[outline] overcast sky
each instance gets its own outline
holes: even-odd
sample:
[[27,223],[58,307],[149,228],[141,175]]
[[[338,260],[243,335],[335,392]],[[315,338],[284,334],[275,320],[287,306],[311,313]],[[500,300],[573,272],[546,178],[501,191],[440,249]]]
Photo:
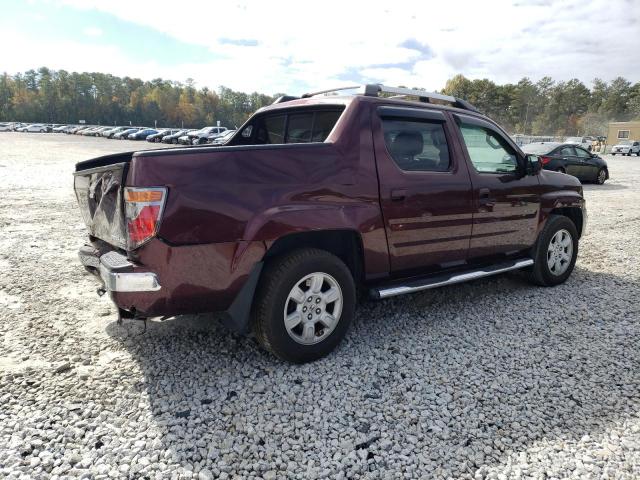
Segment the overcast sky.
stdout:
[[640,0],[547,1],[543,0],[399,1],[377,2],[333,1],[196,1],[76,0],[58,1],[35,0],[3,2],[0,23],[3,45],[0,51],[0,70],[12,73],[42,66],[73,71],[95,71],[150,79],[159,77],[180,81],[192,77],[200,87],[225,85],[235,90],[298,94],[311,90],[363,82],[440,89],[448,78],[460,73],[470,78],[488,78],[498,83],[516,82],[525,75],[535,80],[547,75],[557,80],[579,79],[589,86],[595,77],[608,80],[621,75],[634,82],[640,81]]

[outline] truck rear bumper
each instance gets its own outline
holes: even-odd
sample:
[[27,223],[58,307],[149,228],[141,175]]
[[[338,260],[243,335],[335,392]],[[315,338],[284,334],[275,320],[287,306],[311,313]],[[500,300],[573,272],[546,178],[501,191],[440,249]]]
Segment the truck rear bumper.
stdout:
[[100,277],[105,290],[109,292],[154,292],[160,290],[161,288],[157,275],[152,272],[133,272],[134,264],[129,261],[124,255],[116,251],[110,251],[102,254],[99,250],[91,246],[87,245],[79,250],[79,256],[81,263],[93,273]]
[[79,252],[79,257],[82,264],[89,269],[98,275],[102,281],[105,290],[109,292],[153,292],[162,289],[157,276],[154,272],[133,272],[134,264],[129,261],[124,255],[116,251],[110,251],[100,255],[100,251],[90,246],[84,246]]
[[103,291],[109,292],[111,299],[120,310],[142,317],[167,316],[218,311],[225,311],[229,309],[248,279],[255,265],[261,261],[265,248],[263,242],[241,242],[180,246],[171,246],[155,238],[141,249],[128,256],[99,240],[81,248],[79,252],[80,261],[90,272],[100,279]]

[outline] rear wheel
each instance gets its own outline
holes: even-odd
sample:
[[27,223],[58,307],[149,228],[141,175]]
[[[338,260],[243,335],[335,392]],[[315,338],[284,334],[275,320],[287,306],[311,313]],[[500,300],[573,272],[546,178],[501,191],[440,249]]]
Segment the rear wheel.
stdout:
[[607,173],[606,169],[602,168],[601,168],[598,173],[597,178],[596,180],[597,184],[601,185],[605,183],[607,177]]
[[553,286],[563,283],[572,273],[578,253],[578,232],[573,222],[567,217],[560,215],[551,215],[548,219],[544,228],[539,236],[533,251],[534,264],[529,273],[530,280],[534,283],[543,286]]
[[296,363],[302,363],[316,360],[330,353],[344,337],[352,320],[355,308],[356,292],[353,278],[347,266],[333,254],[319,249],[301,249],[274,260],[265,268],[252,309],[252,324],[255,335],[262,346],[284,360]]

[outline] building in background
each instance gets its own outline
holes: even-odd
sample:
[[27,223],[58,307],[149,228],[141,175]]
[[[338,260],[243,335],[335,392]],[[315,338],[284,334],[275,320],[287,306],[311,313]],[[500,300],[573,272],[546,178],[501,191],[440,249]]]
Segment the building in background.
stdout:
[[635,121],[623,122],[613,122],[609,123],[607,142],[608,145],[614,145],[623,140],[640,140],[640,119]]

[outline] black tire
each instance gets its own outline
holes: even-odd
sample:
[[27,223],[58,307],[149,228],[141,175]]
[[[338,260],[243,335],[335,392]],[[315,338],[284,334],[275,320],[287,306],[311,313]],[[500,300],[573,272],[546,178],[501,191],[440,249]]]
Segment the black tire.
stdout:
[[[340,259],[327,251],[315,249],[300,249],[273,260],[265,266],[252,307],[252,326],[254,334],[261,345],[281,359],[294,363],[303,363],[316,360],[329,354],[340,342],[346,334],[354,315],[356,300],[356,288],[350,271]],[[337,323],[324,339],[312,344],[302,344],[295,340],[285,326],[285,308],[287,308],[289,294],[296,285],[306,285],[301,283],[306,276],[317,272],[328,274],[339,285],[342,296],[342,309]],[[317,334],[321,335],[325,327],[321,327]],[[309,291],[305,291],[305,297]]]
[[566,174],[566,170],[562,167],[560,167],[556,169],[557,172]]
[[604,184],[608,176],[607,174],[607,170],[605,168],[601,168],[598,172],[597,178],[596,179],[596,183],[600,185]]
[[178,143],[177,139],[174,139],[170,142],[173,144],[178,144]]
[[[568,217],[560,215],[550,215],[532,250],[532,256],[534,260],[534,264],[529,271],[529,279],[531,282],[541,286],[554,286],[565,282],[572,272],[575,265],[578,252],[578,233],[575,225]],[[549,245],[555,234],[561,230],[565,230],[570,234],[572,245],[572,253],[568,267],[562,274],[556,275],[550,269],[547,261]]]

